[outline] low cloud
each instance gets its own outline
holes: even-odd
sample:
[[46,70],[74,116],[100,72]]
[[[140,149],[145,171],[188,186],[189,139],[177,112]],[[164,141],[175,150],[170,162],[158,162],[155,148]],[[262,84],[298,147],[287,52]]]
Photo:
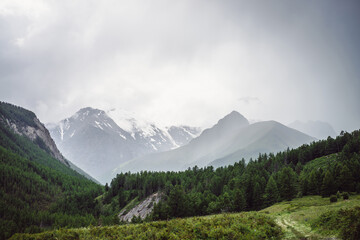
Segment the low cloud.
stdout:
[[133,1],[41,1],[0,1],[0,95],[2,99],[34,110],[44,122],[55,122],[72,114],[81,107],[90,106],[105,109],[114,107],[126,109],[165,125],[174,124],[188,124],[206,127],[214,124],[217,120],[233,110],[237,110],[247,117],[255,119],[274,119],[285,123],[297,120],[318,119],[329,122],[339,129],[351,130],[359,128],[360,116],[359,104],[360,76],[358,64],[360,60],[359,2],[351,0],[345,4],[335,1],[319,1],[311,2],[278,0],[273,2],[245,1],[186,1],[173,2],[158,0],[150,2],[137,0]]

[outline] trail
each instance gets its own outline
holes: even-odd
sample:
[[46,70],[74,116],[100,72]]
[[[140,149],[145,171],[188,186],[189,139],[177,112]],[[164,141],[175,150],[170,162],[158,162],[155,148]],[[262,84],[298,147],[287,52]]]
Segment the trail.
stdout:
[[285,239],[313,239],[311,238],[316,236],[312,236],[311,232],[311,228],[297,222],[291,220],[289,214],[279,215],[275,220],[276,222],[285,232]]

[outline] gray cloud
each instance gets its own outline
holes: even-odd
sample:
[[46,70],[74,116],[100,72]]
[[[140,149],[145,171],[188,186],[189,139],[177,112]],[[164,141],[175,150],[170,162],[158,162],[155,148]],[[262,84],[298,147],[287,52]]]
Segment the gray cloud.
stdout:
[[238,102],[239,101],[246,104],[255,103],[261,103],[260,99],[257,97],[245,96],[247,97],[242,97],[238,98]]
[[[70,115],[81,107],[90,106],[106,109],[114,107],[127,109],[163,124],[187,124],[209,126],[233,109],[252,119],[273,119],[286,123],[296,120],[321,120],[329,122],[337,129],[353,130],[360,127],[360,79],[360,52],[359,5],[357,1],[315,1],[305,3],[301,1],[180,1],[176,2],[162,1],[33,1],[1,1],[0,6],[0,98],[34,110],[44,122],[57,121]],[[257,104],[245,104],[256,100],[254,96],[262,100]]]

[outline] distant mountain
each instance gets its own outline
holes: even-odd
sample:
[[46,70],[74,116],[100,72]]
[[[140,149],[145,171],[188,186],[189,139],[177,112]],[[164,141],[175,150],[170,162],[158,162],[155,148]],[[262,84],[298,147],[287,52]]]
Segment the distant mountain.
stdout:
[[316,121],[300,122],[302,121],[296,121],[292,123],[287,126],[297,130],[305,133],[318,139],[326,139],[328,136],[335,137],[338,135],[330,124],[326,122]]
[[[79,223],[83,226],[87,221],[86,215],[93,214],[95,208],[93,199],[102,193],[102,187],[84,177],[81,170],[63,157],[57,148],[46,129],[33,112],[11,104],[0,102],[0,204],[1,208],[0,221],[0,239],[8,239],[14,232],[25,232],[40,231],[44,228],[48,229],[55,225],[63,227]],[[74,216],[69,215],[70,211]]]
[[103,183],[109,182],[114,175],[112,173],[116,166],[137,157],[143,156],[150,153],[165,151],[174,149],[187,143],[200,133],[200,129],[185,126],[164,128],[157,127],[155,124],[137,117],[133,114],[122,110],[113,109],[106,112],[102,110],[87,107],[80,110],[72,116],[54,125],[49,125],[50,132],[59,148],[66,158],[72,161],[87,172]]
[[244,158],[248,160],[251,157],[255,158],[260,153],[278,152],[287,148],[293,148],[312,141],[315,139],[305,134],[293,129],[287,127],[275,121],[259,122],[253,124],[249,124],[248,120],[238,112],[233,111],[215,124],[212,128],[204,130],[200,136],[194,139],[188,144],[173,150],[165,152],[152,154],[134,159],[121,165],[117,169],[118,172],[147,170],[154,171],[182,170],[196,165],[200,167],[208,165],[212,165],[217,167],[231,164]]

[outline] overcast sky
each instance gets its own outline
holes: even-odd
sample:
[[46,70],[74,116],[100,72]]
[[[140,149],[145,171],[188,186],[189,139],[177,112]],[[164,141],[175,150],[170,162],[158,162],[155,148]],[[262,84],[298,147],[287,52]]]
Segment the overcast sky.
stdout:
[[203,1],[197,0],[165,1],[122,1],[60,0],[56,1],[0,0],[0,100],[19,105],[34,111],[42,122],[56,122],[71,115],[82,107],[90,106],[102,109],[122,108],[164,125],[184,124],[207,127],[234,109],[249,119],[262,120],[276,120],[286,124],[296,120],[320,120],[329,122],[338,130],[344,129],[349,131],[360,128],[360,1],[317,0],[313,1],[253,1]]

